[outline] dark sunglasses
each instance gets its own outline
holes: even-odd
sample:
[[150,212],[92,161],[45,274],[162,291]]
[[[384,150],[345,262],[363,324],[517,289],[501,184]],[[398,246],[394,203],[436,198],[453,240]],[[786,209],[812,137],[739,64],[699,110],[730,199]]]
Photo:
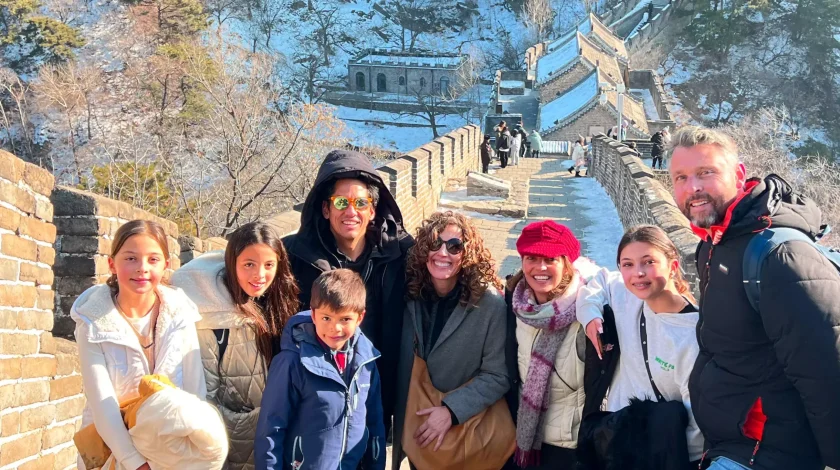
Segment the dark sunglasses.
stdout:
[[330,200],[333,206],[338,210],[346,210],[350,205],[354,206],[356,210],[364,210],[370,207],[373,203],[373,199],[369,197],[359,198],[340,196],[331,196]]
[[461,253],[464,249],[464,245],[463,241],[457,238],[452,238],[444,241],[440,236],[435,240],[434,240],[431,246],[431,252],[437,252],[444,244],[446,247],[446,251],[450,254],[456,255]]

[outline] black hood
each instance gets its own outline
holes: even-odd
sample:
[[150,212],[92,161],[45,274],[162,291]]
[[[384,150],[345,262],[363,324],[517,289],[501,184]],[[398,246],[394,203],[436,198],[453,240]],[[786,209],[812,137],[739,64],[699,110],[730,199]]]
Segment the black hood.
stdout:
[[793,228],[808,234],[812,239],[816,239],[822,232],[821,221],[821,211],[813,200],[797,192],[783,179],[775,174],[771,174],[762,180],[757,178],[752,178],[747,181],[747,185],[754,185],[750,192],[737,204],[732,213],[731,222],[723,236],[725,238],[751,233],[772,227],[784,227]]
[[319,169],[315,182],[304,203],[301,213],[301,225],[295,240],[294,248],[288,250],[290,255],[299,257],[313,264],[327,257],[335,245],[328,221],[322,214],[322,196],[324,186],[338,179],[355,178],[377,186],[379,190],[379,200],[376,206],[376,216],[367,230],[366,238],[373,246],[373,256],[389,259],[400,256],[399,240],[409,235],[404,229],[403,218],[399,208],[391,193],[374,168],[367,156],[358,152],[347,150],[333,150],[326,156]]

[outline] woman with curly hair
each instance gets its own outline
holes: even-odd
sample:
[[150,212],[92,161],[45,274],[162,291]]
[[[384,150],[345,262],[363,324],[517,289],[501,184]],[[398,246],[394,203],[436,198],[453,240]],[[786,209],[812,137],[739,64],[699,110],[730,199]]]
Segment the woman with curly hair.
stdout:
[[525,227],[515,245],[522,260],[522,269],[508,280],[505,296],[510,318],[515,318],[515,338],[511,334],[511,344],[509,362],[519,365],[515,393],[519,392],[516,434],[515,463],[520,467],[564,470],[577,468],[576,443],[584,402],[584,386],[585,331],[576,320],[576,299],[578,290],[597,272],[597,265],[580,256],[580,244],[571,230],[550,220],[533,223]]
[[[414,467],[420,470],[446,468],[472,469],[477,467],[464,460],[430,464],[430,460],[456,446],[455,440],[462,430],[454,431],[469,420],[492,407],[502,406],[510,426],[510,452],[503,456],[499,469],[513,451],[512,438],[513,427],[503,398],[510,385],[505,359],[506,322],[504,301],[500,293],[501,283],[494,271],[494,262],[477,229],[465,215],[448,211],[434,213],[418,227],[414,246],[409,253],[406,266],[407,296],[404,314],[399,364],[394,431],[393,468],[397,469],[406,454]],[[418,369],[425,365],[433,387],[443,395],[439,405],[420,409],[412,409]],[[424,453],[423,459],[415,457]]]

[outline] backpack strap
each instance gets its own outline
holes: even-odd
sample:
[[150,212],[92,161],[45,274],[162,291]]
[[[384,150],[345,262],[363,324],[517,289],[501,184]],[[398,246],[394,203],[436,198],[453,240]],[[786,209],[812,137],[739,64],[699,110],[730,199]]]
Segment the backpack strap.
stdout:
[[809,236],[802,232],[792,228],[782,227],[773,229],[766,229],[754,236],[747,245],[743,260],[743,282],[748,299],[753,309],[759,312],[759,304],[761,287],[760,283],[761,271],[768,256],[772,253],[782,244],[789,241],[803,241],[812,245],[826,257],[836,268],[840,271],[840,253],[815,243]]

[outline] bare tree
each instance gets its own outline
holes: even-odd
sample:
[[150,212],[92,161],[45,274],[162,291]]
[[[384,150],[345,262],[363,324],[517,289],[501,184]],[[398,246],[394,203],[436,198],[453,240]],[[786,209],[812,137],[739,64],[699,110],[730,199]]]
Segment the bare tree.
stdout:
[[544,42],[548,38],[553,26],[555,13],[551,6],[550,0],[526,0],[523,6],[523,15],[526,25],[533,35],[538,43]]
[[[28,84],[22,81],[18,75],[10,69],[0,69],[0,86],[3,95],[0,99],[0,117],[6,135],[5,142],[12,153],[22,158],[34,161],[34,147],[32,126],[29,120],[27,98],[31,92]],[[42,161],[38,161],[39,166],[52,169],[52,161],[48,166]]]
[[465,121],[480,124],[480,120],[483,110],[486,106],[484,99],[489,98],[482,95],[480,84],[480,75],[481,71],[485,66],[485,58],[483,52],[477,47],[470,45],[466,52],[466,58],[463,64],[457,71],[454,83],[451,88],[452,97],[458,101],[464,103],[465,107],[461,114]]
[[98,86],[100,82],[100,70],[94,67],[78,65],[73,62],[62,65],[54,66],[46,66],[40,70],[37,81],[33,85],[36,98],[47,108],[55,109],[63,115],[68,144],[72,153],[75,181],[81,181],[83,172],[83,165],[79,148],[81,142],[92,138],[92,130],[93,110],[91,98],[91,94]]
[[[739,148],[739,157],[753,176],[763,177],[772,173],[779,175],[791,184],[797,191],[814,200],[822,212],[824,222],[836,227],[840,222],[840,204],[836,204],[840,197],[840,165],[820,156],[809,156],[794,158],[791,153],[791,145],[798,137],[797,127],[784,108],[764,108],[746,117],[740,122],[725,126],[723,130],[734,138]],[[831,233],[822,242],[829,246],[840,248],[840,236]]]
[[257,52],[257,48],[260,42],[266,51],[271,51],[271,41],[275,32],[278,32],[283,25],[288,14],[288,6],[281,0],[256,0],[251,8],[251,21],[253,29],[252,34],[252,53]]
[[443,116],[452,112],[452,110],[446,107],[447,99],[441,94],[439,89],[435,88],[435,84],[431,84],[427,87],[409,89],[412,100],[410,106],[398,114],[401,116],[410,116],[417,117],[425,121],[432,132],[433,139],[440,136],[439,128],[443,127],[439,120]]
[[181,179],[174,182],[184,200],[192,200],[204,186],[212,185],[216,191],[213,196],[220,204],[214,207],[198,207],[206,227],[214,234],[225,235],[240,225],[261,216],[286,209],[291,201],[296,200],[308,189],[307,183],[313,174],[311,155],[323,148],[345,145],[343,128],[326,106],[289,103],[284,89],[276,83],[274,58],[265,54],[252,54],[231,46],[222,46],[210,51],[219,72],[216,76],[207,73],[208,64],[199,58],[186,58],[186,73],[206,96],[211,108],[200,124],[204,132],[196,151],[174,157],[169,163],[170,167],[205,168],[212,172],[209,178]]

